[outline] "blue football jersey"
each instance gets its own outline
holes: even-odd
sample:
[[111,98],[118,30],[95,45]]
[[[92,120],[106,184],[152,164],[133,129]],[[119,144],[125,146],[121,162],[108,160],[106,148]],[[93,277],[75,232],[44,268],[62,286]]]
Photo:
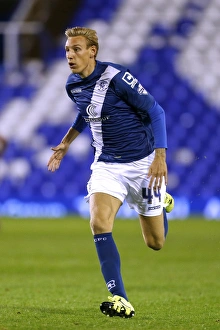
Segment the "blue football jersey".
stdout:
[[69,96],[76,104],[79,112],[72,126],[81,133],[88,124],[91,130],[93,140],[92,145],[95,149],[95,157],[97,161],[112,162],[129,162],[141,159],[152,153],[155,148],[167,148],[165,117],[164,111],[156,101],[152,95],[147,92],[141,84],[125,67],[111,63],[96,61],[96,67],[92,74],[85,78],[81,78],[78,74],[71,74],[67,80],[66,89]]

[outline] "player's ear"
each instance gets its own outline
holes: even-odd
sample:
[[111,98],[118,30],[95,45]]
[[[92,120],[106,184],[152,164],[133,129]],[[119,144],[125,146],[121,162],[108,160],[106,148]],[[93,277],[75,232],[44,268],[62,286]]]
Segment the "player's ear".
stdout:
[[94,45],[90,47],[90,58],[94,58],[96,56],[97,50],[95,46]]

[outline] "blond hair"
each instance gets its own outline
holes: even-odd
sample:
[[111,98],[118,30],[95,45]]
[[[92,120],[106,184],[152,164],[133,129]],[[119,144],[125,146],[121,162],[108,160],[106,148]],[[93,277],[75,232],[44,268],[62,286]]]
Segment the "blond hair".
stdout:
[[87,42],[87,47],[95,46],[97,50],[95,57],[96,57],[97,53],[98,53],[99,47],[98,39],[96,31],[92,29],[84,27],[72,27],[74,28],[70,28],[66,29],[65,34],[67,38],[71,37],[80,36],[84,36]]

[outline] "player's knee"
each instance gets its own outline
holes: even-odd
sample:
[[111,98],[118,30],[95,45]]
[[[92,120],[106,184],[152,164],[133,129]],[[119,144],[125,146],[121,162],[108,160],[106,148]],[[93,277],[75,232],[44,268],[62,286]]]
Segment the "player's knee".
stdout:
[[145,240],[146,245],[150,248],[157,251],[161,249],[162,249],[162,248],[164,244],[164,239],[156,238],[157,239],[153,238],[150,238],[152,239],[148,239],[147,241]]
[[164,244],[158,243],[152,243],[154,244],[149,244],[148,247],[156,251],[158,251],[162,249],[163,245]]
[[109,232],[108,231],[103,222],[104,221],[97,221],[97,218],[96,220],[92,220],[91,218],[90,223],[90,227],[93,234],[100,234],[105,232]]
[[101,227],[97,222],[90,220],[90,227],[93,234],[96,234],[101,233]]

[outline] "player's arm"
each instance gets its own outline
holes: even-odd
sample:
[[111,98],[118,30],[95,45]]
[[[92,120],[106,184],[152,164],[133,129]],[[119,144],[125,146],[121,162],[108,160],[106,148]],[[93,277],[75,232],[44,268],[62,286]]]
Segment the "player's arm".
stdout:
[[149,107],[147,111],[150,118],[151,125],[154,137],[154,141],[155,155],[154,159],[149,168],[148,175],[148,179],[150,177],[149,188],[160,189],[162,185],[163,179],[167,186],[168,176],[166,160],[167,138],[166,128],[165,113],[162,107],[154,100],[154,104],[150,107]]
[[162,181],[164,179],[167,185],[167,170],[166,159],[167,137],[166,130],[165,113],[162,107],[157,103],[152,95],[145,90],[138,80],[134,77],[128,72],[118,74],[116,92],[129,104],[133,107],[142,118],[149,118],[151,125],[154,137],[155,158],[151,165],[149,169],[148,176],[150,179],[149,188],[154,187],[155,189],[161,187]]
[[77,131],[77,130],[71,127],[70,128],[66,134],[63,138],[60,144],[55,147],[53,147],[50,149],[54,151],[48,162],[47,167],[48,165],[48,170],[53,172],[57,170],[60,166],[60,164],[63,158],[66,154],[68,150],[70,145],[75,138],[81,133]]
[[6,138],[1,135],[0,136],[0,158],[4,153],[4,152],[7,147],[8,142],[7,142]]
[[162,183],[163,179],[165,180],[165,184],[167,185],[168,177],[167,167],[166,160],[166,149],[164,148],[156,148],[155,151],[155,155],[154,159],[149,168],[148,174],[148,178],[150,178],[149,187],[149,188],[153,188],[152,187],[156,190],[158,187],[160,190]]
[[167,148],[166,124],[165,121],[165,113],[163,109],[156,101],[152,95],[147,91],[144,88],[136,78],[132,76],[129,72],[120,72],[115,78],[115,88],[116,94],[120,96],[127,103],[143,118],[143,121],[148,118],[148,122],[150,120],[151,125],[154,137],[154,148]]
[[86,125],[84,120],[80,114],[79,113],[74,122],[67,132],[65,136],[63,138],[60,144],[55,147],[50,148],[54,151],[54,152],[50,158],[47,165],[48,166],[48,170],[53,172],[57,170],[60,166],[60,164],[63,158],[66,154],[68,150],[70,145],[83,130],[84,129]]
[[155,101],[154,105],[148,109],[148,113],[151,120],[151,126],[153,131],[154,137],[155,143],[154,141],[155,147],[155,156],[154,160],[151,165],[148,172],[148,176],[150,179],[149,188],[154,187],[154,189],[161,188],[162,182],[164,178],[166,186],[167,184],[168,176],[166,160],[167,138],[166,129],[165,114],[163,108]]

